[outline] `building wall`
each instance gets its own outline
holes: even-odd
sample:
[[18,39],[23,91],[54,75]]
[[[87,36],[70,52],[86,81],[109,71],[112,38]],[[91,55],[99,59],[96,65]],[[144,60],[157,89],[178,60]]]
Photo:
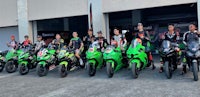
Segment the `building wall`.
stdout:
[[28,16],[29,20],[34,20],[47,19],[52,18],[67,17],[74,16],[87,15],[88,11],[88,0],[28,0]]
[[8,47],[6,45],[10,40],[10,36],[13,35],[15,36],[17,42],[18,40],[19,42],[18,28],[19,27],[7,27],[3,28],[0,28],[0,40],[1,38],[0,45],[0,51],[8,50]]
[[0,0],[0,27],[15,26],[17,25],[17,0]]
[[104,13],[111,12],[121,11],[128,10],[139,9],[146,8],[157,7],[164,6],[173,5],[184,4],[197,2],[197,0],[151,0],[153,1],[149,0],[102,0],[103,2],[103,11]]

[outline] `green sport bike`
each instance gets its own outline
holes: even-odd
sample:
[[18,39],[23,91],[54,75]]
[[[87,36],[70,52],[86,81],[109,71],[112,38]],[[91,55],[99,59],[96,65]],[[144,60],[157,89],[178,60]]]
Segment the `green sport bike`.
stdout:
[[41,76],[46,76],[48,72],[48,71],[52,70],[56,68],[56,64],[57,60],[56,55],[55,45],[49,44],[48,47],[45,47],[41,48],[37,55],[37,62],[36,71],[38,75],[38,76],[43,77]]
[[19,71],[19,72],[21,75],[25,75],[25,74],[29,73],[29,70],[35,68],[37,64],[36,60],[36,56],[34,52],[35,50],[34,49],[34,45],[27,45],[29,46],[24,46],[26,47],[21,50],[23,50],[23,54],[22,52],[18,57]]
[[145,69],[146,66],[147,68],[148,62],[148,58],[146,53],[145,52],[145,47],[141,44],[141,40],[137,38],[135,39],[131,42],[131,44],[128,49],[126,55],[127,53],[127,57],[129,60],[129,68],[131,69],[133,77],[136,78],[138,77],[139,73],[140,70]]
[[72,48],[68,47],[63,47],[60,51],[58,55],[57,55],[59,66],[58,65],[59,69],[59,72],[61,77],[65,77],[67,76],[69,71],[73,71],[75,68],[79,67],[84,68],[85,66],[83,65],[82,67],[79,62],[79,61],[76,57],[74,53],[76,51]]
[[8,51],[1,52],[0,50],[0,72],[2,72],[6,63],[5,62],[5,55],[6,55]]
[[102,68],[103,64],[103,55],[100,49],[100,47],[99,43],[95,41],[95,42],[92,43],[89,47],[88,51],[86,53],[86,60],[87,58],[86,67],[87,65],[86,69],[87,67],[87,71],[89,75],[90,76],[94,76],[96,73],[96,69],[98,69]]
[[67,52],[67,48],[65,46],[63,47],[62,47],[60,51],[57,55],[59,66],[58,67],[59,73],[61,77],[66,77],[68,73],[68,67],[67,69],[68,61],[67,62],[68,58],[69,52]]
[[6,61],[5,59],[6,65],[5,63],[5,68],[8,73],[12,73],[16,71],[18,67],[18,56],[22,53],[23,53],[22,47],[23,48],[22,44],[19,44],[18,49],[17,50],[13,49],[9,50],[5,57]]
[[114,73],[115,72],[119,70],[123,67],[124,67],[124,63],[123,65],[122,60],[123,59],[121,50],[118,46],[116,49],[116,47],[112,45],[108,45],[103,54],[103,58],[106,63],[106,68],[107,74],[109,78],[113,77]]

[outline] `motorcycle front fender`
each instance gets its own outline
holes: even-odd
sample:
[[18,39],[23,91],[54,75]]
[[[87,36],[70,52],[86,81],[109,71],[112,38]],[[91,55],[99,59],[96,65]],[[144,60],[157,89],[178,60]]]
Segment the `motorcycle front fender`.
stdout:
[[18,65],[22,65],[27,66],[28,65],[28,61],[22,61],[18,63],[20,64]]
[[88,60],[88,63],[92,63],[94,66],[96,63],[96,61],[94,60]]
[[66,61],[62,61],[62,63],[61,61],[59,65],[64,65],[66,68],[68,66],[68,62]]
[[44,61],[40,61],[39,63],[38,61],[38,65],[40,65],[44,67],[48,64]]
[[130,59],[129,68],[131,68],[133,63],[136,63],[137,64],[137,68],[140,68],[141,67],[140,60],[136,59],[132,59],[131,61]]
[[112,64],[112,68],[116,67],[114,65],[115,62],[112,60],[107,60],[106,63],[111,63]]

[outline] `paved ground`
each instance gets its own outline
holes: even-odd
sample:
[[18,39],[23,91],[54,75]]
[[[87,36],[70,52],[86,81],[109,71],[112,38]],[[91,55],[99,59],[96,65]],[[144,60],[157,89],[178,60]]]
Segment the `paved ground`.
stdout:
[[[99,70],[95,77],[90,77],[86,74],[85,70],[80,70],[72,72],[65,78],[59,78],[57,70],[52,71],[45,77],[38,77],[33,69],[28,75],[23,76],[19,75],[18,72],[12,74],[8,74],[4,71],[5,72],[0,73],[0,97],[200,97],[200,81],[197,82],[193,81],[193,77],[191,72],[185,75],[180,75],[180,68],[175,72],[171,80],[166,79],[165,75],[158,73],[158,68],[153,71],[149,68],[147,69],[141,72],[138,79],[132,79],[131,72],[126,69],[124,69],[116,73],[113,78],[107,78],[105,69]],[[159,62],[155,62],[157,66]]]

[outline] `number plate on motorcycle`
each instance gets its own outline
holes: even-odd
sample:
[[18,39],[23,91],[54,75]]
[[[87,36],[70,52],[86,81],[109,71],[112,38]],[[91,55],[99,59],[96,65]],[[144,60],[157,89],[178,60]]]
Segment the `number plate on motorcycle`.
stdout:
[[51,65],[49,68],[50,71],[56,68],[56,66],[55,65]]

